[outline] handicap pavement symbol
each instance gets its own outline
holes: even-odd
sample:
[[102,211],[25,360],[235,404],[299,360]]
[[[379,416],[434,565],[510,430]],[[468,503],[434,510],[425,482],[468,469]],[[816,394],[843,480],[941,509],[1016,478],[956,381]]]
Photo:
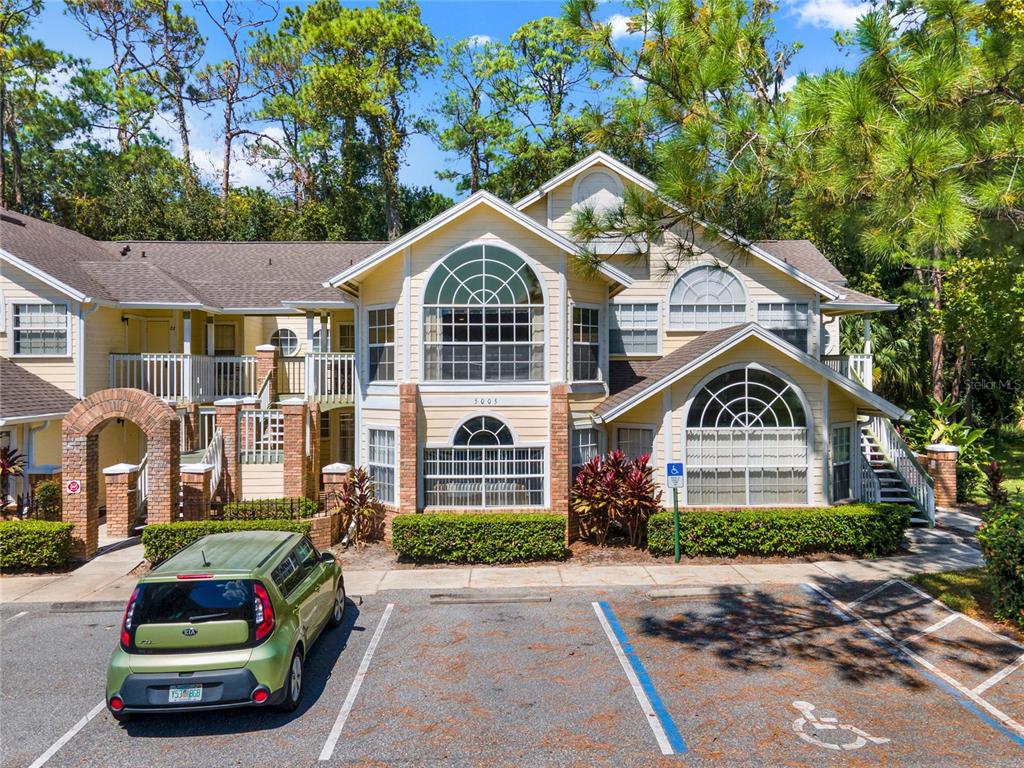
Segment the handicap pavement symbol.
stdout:
[[[793,706],[803,714],[793,722],[793,728],[800,738],[813,745],[833,750],[853,750],[862,748],[870,743],[879,744],[889,743],[891,739],[872,736],[855,726],[839,723],[837,718],[829,717],[819,718],[813,714],[815,706],[809,702],[799,701],[794,701]],[[840,744],[824,741],[817,736],[815,732],[832,731],[839,730],[853,734],[857,737],[852,741]],[[804,730],[807,725],[813,726],[814,731],[808,733]]]

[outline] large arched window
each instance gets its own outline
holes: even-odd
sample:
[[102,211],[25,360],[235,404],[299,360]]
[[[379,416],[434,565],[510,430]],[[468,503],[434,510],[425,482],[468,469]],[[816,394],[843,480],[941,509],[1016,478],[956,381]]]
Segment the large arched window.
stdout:
[[580,206],[589,208],[599,215],[603,215],[620,207],[623,200],[622,185],[619,179],[609,171],[597,169],[579,178],[574,187],[574,203]]
[[455,432],[450,447],[426,447],[423,451],[423,470],[424,502],[427,507],[464,508],[496,508],[544,506],[545,500],[545,448],[516,446],[513,433],[502,420],[491,416],[474,416],[462,423]]
[[424,291],[424,372],[426,381],[527,381],[544,379],[544,302],[540,282],[532,269],[521,257],[501,246],[477,244],[465,247],[448,256],[434,271]]
[[686,432],[687,503],[693,505],[758,505],[807,502],[808,422],[800,394],[794,386],[772,373],[751,366],[726,372],[713,378],[695,395],[689,407]]
[[702,265],[687,271],[677,279],[671,291],[669,301],[669,330],[710,330],[746,322],[746,295],[741,281],[729,269],[712,265]]

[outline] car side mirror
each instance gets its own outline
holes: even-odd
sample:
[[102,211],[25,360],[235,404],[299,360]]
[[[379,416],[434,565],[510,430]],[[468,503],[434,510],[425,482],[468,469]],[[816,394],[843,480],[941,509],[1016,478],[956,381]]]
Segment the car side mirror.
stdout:
[[329,552],[322,552],[320,556],[321,562],[328,563],[333,563],[337,561],[333,553]]

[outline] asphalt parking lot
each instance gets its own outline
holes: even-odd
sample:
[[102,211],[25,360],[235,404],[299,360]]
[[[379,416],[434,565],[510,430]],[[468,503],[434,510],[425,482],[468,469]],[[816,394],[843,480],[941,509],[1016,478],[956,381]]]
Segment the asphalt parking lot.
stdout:
[[638,589],[429,594],[407,591],[384,592],[350,607],[345,625],[322,636],[307,660],[303,706],[292,715],[246,710],[138,718],[121,727],[100,707],[107,659],[116,638],[120,612],[66,612],[30,605],[0,607],[0,763],[5,767],[79,766],[402,765],[521,766],[780,765],[1021,766],[1024,759],[1024,648],[931,601],[901,581],[875,583],[799,585],[739,592],[697,590],[654,598]]

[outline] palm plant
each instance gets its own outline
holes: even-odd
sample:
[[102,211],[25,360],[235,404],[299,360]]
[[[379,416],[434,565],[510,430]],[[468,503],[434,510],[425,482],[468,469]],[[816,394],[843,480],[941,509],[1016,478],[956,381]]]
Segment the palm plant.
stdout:
[[23,476],[25,461],[24,457],[17,449],[6,446],[0,449],[0,495],[5,505],[13,502],[13,498],[9,495],[10,480],[14,477]]

